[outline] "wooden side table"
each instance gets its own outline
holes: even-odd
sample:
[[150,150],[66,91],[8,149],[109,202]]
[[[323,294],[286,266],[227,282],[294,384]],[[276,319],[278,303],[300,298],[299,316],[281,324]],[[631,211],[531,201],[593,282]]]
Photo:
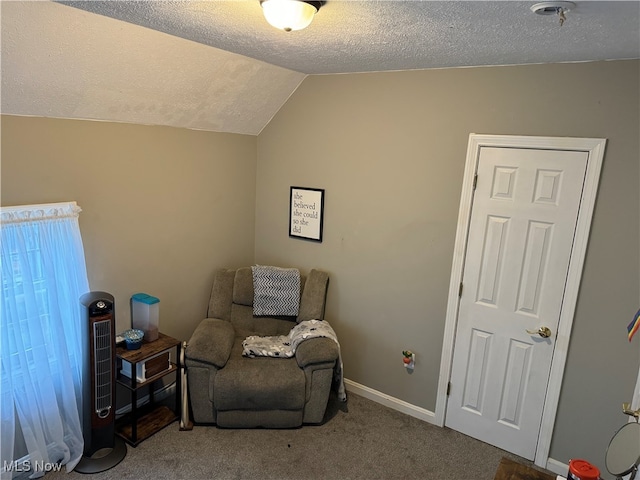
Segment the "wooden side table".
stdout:
[[[180,417],[181,399],[180,384],[181,386],[180,371],[181,367],[179,362],[182,344],[179,340],[160,333],[158,339],[144,344],[138,350],[128,350],[123,346],[117,346],[116,351],[116,382],[126,388],[130,392],[131,412],[116,422],[116,433],[134,448],[141,442]],[[154,398],[153,383],[174,372],[176,381],[175,409],[173,411],[168,406],[155,404]],[[166,369],[141,379],[137,379],[138,365],[166,352],[170,355],[174,347],[176,356]],[[141,389],[149,385],[149,392],[150,400],[148,405],[138,409],[138,394]],[[130,377],[122,373],[123,362],[129,362],[128,369]]]

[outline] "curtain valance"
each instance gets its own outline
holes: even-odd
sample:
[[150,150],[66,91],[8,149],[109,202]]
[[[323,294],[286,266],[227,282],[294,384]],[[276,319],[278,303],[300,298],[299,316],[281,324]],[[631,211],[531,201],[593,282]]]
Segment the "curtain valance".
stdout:
[[48,220],[60,218],[78,217],[81,209],[76,202],[63,202],[59,203],[54,203],[34,205],[12,206],[0,208],[0,221],[3,223],[17,223],[42,220]]

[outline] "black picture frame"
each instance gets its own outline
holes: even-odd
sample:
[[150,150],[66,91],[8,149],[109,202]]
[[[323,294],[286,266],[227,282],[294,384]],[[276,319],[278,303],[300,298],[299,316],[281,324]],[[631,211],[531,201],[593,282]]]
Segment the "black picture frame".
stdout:
[[323,235],[324,189],[290,186],[290,193],[289,224],[289,236],[316,242],[322,242]]

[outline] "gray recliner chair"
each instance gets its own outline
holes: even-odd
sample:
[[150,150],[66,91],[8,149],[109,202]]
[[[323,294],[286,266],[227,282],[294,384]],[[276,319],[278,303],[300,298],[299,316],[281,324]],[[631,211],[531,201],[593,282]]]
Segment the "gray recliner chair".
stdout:
[[323,420],[332,384],[334,369],[339,356],[339,346],[330,338],[312,338],[300,343],[293,358],[242,357],[242,340],[251,335],[266,336],[287,335],[296,324],[304,320],[323,319],[328,281],[328,273],[312,269],[307,276],[301,275],[300,281],[301,287],[298,317],[257,317],[253,315],[254,290],[251,266],[234,270],[222,269],[216,272],[210,299],[207,318],[199,324],[188,343],[185,354],[189,390],[193,419],[197,423],[211,423],[222,427],[243,428],[265,427],[270,428],[289,428],[307,424],[318,424]]

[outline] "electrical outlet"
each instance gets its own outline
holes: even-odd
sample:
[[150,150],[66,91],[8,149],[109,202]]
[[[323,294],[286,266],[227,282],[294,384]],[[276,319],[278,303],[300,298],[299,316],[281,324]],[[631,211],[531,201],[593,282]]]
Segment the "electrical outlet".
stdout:
[[405,350],[404,352],[403,350],[403,365],[409,370],[413,370],[415,367],[415,353],[414,353],[409,350]]

